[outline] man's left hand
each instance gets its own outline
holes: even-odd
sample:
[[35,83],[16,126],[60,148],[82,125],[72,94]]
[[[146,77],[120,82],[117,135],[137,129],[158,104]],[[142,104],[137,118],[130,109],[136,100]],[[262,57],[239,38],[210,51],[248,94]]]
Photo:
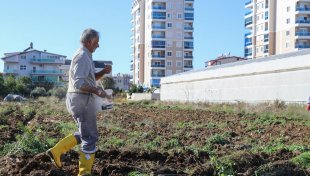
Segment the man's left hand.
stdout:
[[109,74],[110,73],[112,69],[111,65],[105,65],[105,67],[103,69],[104,74]]

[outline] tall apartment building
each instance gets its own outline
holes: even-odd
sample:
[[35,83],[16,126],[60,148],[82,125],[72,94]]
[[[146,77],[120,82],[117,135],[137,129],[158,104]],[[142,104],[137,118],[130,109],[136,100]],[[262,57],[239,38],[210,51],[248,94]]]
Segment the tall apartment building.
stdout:
[[193,51],[194,47],[193,42],[194,0],[134,0],[132,6],[132,35],[131,72],[133,76],[131,81],[135,84],[141,84],[149,87],[151,86],[160,87],[160,78],[171,75],[187,71],[193,69]]
[[276,54],[280,54],[299,50],[307,48],[310,48],[310,0],[250,0],[244,6],[249,10],[245,15],[245,27],[251,31],[245,34],[245,58],[257,58]]
[[58,54],[51,53],[46,51],[40,51],[33,48],[33,44],[31,43],[29,48],[25,49],[24,51],[20,52],[5,53],[3,58],[1,58],[4,62],[4,68],[3,72],[4,76],[9,75],[30,77],[35,84],[39,84],[52,83],[58,85],[61,83],[60,80],[63,73],[59,67],[65,63],[66,56]]

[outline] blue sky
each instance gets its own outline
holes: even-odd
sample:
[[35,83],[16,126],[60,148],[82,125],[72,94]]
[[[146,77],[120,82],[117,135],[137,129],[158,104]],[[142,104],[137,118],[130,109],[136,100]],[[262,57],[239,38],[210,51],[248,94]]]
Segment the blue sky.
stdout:
[[[119,72],[124,73],[129,73],[130,56],[131,16],[131,6],[132,0],[115,0],[111,1],[95,0],[89,1],[73,0],[0,0],[0,58],[7,52],[21,51],[28,47],[30,42],[34,42],[34,48],[40,50],[46,49],[49,52],[66,55],[69,60],[80,45],[79,41],[79,37],[82,31],[86,28],[93,28],[99,31],[101,36],[100,41],[100,46],[92,57],[97,60],[113,60],[113,75]],[[245,31],[244,26],[244,15],[245,11],[244,6],[245,0],[226,0],[222,1],[210,0],[195,0],[194,43],[194,59],[193,64],[195,69],[203,68],[205,61],[213,59],[222,53],[232,53],[230,55],[243,56],[244,35]],[[3,62],[1,59],[0,64],[0,71],[3,72]]]

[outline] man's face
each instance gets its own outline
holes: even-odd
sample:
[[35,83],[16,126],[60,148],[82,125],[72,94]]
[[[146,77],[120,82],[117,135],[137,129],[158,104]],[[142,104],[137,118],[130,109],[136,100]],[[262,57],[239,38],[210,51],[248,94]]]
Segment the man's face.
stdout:
[[86,48],[92,53],[96,51],[95,50],[99,47],[99,38],[97,38],[99,37],[95,38],[90,41],[86,44]]

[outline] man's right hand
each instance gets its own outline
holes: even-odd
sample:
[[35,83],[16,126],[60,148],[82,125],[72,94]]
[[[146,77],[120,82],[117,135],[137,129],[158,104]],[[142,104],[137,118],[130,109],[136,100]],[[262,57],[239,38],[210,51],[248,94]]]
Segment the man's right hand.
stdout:
[[97,88],[97,90],[96,95],[103,98],[106,98],[107,96],[106,92],[101,88]]

